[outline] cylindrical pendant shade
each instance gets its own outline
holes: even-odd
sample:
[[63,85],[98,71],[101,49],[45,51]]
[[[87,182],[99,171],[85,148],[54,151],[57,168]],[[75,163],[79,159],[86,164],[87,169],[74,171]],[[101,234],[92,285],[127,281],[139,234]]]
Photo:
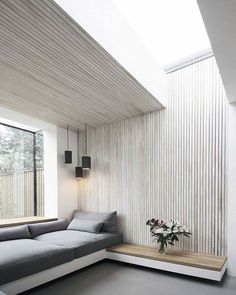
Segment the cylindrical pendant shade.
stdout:
[[82,179],[83,177],[83,168],[79,166],[75,167],[75,174],[77,179]]
[[64,154],[65,158],[65,164],[71,164],[72,162],[72,151],[66,150]]
[[91,157],[89,156],[82,156],[82,165],[83,169],[91,169]]

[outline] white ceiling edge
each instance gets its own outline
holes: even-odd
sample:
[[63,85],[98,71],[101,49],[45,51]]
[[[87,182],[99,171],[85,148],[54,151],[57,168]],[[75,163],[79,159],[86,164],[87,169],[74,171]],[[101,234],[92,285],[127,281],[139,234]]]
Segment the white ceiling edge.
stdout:
[[146,48],[133,29],[116,6],[112,1],[102,0],[97,1],[91,0],[54,0],[58,4],[82,27],[110,54],[141,84],[155,97],[165,106],[167,91],[167,86],[166,75],[164,71],[155,59]]
[[35,118],[16,111],[5,108],[0,106],[0,123],[8,124],[16,127],[28,130],[33,132],[41,130],[46,131],[50,131],[54,129],[55,125]]
[[215,56],[225,89],[229,102],[232,103],[236,102],[236,44],[236,1],[226,0],[228,1],[216,0],[197,0],[206,28]]
[[2,117],[0,117],[0,125],[2,124],[9,125],[9,127],[14,127],[26,130],[32,132],[42,131],[41,130],[41,129],[33,127],[32,126],[20,123],[14,120],[10,120]]

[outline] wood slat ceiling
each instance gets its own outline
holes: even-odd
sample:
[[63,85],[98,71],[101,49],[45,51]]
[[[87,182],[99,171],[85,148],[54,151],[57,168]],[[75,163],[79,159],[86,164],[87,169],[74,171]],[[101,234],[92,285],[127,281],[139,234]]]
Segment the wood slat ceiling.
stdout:
[[85,123],[95,127],[105,123],[112,122],[131,117],[144,113],[162,109],[163,105],[137,81],[110,55],[88,34],[75,22],[52,0],[0,0],[0,105],[55,124],[63,127],[67,124],[75,128],[84,128]]

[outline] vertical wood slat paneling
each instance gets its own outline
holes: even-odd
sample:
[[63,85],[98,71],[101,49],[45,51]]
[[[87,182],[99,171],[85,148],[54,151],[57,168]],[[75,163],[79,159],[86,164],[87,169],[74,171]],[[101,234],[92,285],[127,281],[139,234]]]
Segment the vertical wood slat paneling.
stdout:
[[[222,83],[214,57],[202,61],[169,74],[168,79],[168,85],[169,91],[167,109],[151,113],[89,130],[88,149],[93,161],[93,167],[89,177],[79,182],[79,208],[85,210],[101,211],[108,210],[117,210],[119,215],[119,228],[124,234],[124,241],[147,245],[153,245],[151,238],[145,223],[148,218],[177,219],[181,222],[190,226],[193,234],[190,240],[182,240],[175,248],[212,254],[226,254],[226,140],[226,99]],[[82,153],[83,134],[80,149]]]
[[[34,216],[34,192],[33,171],[26,171],[12,174],[0,175],[0,219],[4,219],[21,217]],[[37,177],[37,216],[44,216],[44,170],[40,169],[36,171]]]

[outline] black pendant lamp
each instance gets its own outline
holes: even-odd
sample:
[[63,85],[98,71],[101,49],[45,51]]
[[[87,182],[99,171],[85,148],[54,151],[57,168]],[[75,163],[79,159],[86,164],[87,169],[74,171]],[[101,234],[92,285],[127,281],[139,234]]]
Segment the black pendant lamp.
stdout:
[[83,178],[83,168],[81,166],[77,166],[76,168],[75,166],[75,174],[77,180],[78,178],[78,180]]
[[[78,180],[83,178],[83,168],[81,166],[77,166],[76,168],[75,166],[75,176],[77,180],[78,178]],[[78,133],[78,165],[79,163],[79,158],[80,160],[79,153],[79,130]]]
[[84,156],[82,156],[82,168],[86,170],[92,169],[91,168],[91,157],[87,155],[87,128],[88,130],[87,125],[86,123],[85,128],[86,126],[85,130],[86,128],[85,133],[86,131],[85,136],[85,146],[86,152]]
[[64,155],[65,160],[65,164],[71,164],[72,162],[72,151],[69,150],[69,128],[67,124],[67,150],[65,150]]

